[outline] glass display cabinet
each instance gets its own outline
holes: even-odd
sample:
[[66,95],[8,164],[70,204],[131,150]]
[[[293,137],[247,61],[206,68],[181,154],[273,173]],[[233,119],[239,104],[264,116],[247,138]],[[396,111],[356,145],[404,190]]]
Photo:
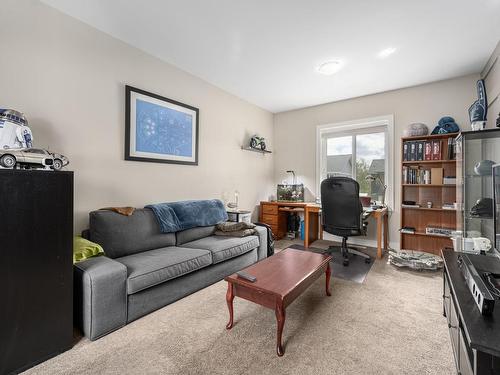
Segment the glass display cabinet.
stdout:
[[472,238],[481,237],[487,238],[491,243],[491,253],[495,246],[495,218],[493,184],[492,169],[493,165],[500,163],[500,128],[477,131],[465,131],[460,133],[456,140],[456,150],[457,206],[457,240],[461,240],[462,251],[472,250],[473,244]]

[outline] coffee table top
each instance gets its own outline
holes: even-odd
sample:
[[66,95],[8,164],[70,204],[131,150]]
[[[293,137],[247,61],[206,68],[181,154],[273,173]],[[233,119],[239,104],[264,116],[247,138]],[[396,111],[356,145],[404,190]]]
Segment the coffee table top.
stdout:
[[274,255],[242,270],[258,279],[253,283],[239,277],[235,274],[226,277],[225,280],[234,284],[243,286],[260,291],[277,295],[282,298],[286,297],[302,283],[327,264],[331,260],[331,256],[327,255],[287,248],[279,252]]

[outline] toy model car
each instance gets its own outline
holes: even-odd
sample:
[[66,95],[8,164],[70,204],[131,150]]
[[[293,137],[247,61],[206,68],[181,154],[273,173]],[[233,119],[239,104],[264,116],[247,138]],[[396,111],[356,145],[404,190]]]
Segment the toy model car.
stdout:
[[255,135],[251,138],[250,145],[250,147],[256,149],[260,148],[261,150],[265,151],[266,149],[265,139],[266,138]]
[[4,168],[9,168],[11,169],[16,167],[16,165],[26,169],[37,168],[60,170],[65,166],[69,164],[69,160],[63,155],[55,153],[42,149],[30,148],[26,149],[8,149],[0,150],[0,166]]

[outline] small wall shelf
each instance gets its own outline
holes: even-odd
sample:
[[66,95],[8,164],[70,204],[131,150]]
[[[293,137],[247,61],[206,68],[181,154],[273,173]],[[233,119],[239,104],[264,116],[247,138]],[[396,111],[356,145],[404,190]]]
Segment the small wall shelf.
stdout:
[[250,146],[241,146],[242,151],[243,150],[255,152],[265,154],[270,154],[273,152],[268,150],[264,150],[248,147]]

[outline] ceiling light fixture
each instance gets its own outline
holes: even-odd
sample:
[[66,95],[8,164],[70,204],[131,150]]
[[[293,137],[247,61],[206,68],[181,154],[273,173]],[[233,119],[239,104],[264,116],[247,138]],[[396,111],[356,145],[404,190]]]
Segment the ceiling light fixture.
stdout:
[[316,70],[321,74],[326,75],[331,75],[336,73],[342,68],[342,64],[341,62],[336,60],[331,60],[333,61],[328,61],[323,63],[318,66]]
[[378,53],[378,57],[384,59],[382,58],[386,58],[391,55],[396,51],[396,48],[392,47],[390,47],[382,50]]

